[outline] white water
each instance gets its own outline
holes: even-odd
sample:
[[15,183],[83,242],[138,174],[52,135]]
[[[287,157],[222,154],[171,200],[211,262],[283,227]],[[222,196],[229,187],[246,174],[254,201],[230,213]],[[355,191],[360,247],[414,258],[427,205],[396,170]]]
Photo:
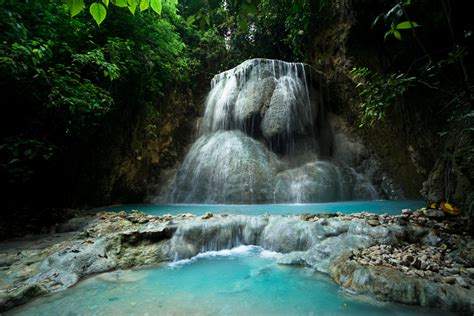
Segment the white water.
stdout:
[[307,65],[300,63],[288,63],[278,60],[252,59],[215,76],[210,84],[212,88],[207,98],[204,116],[200,125],[199,137],[192,146],[177,173],[169,189],[167,202],[177,203],[305,203],[363,199],[376,199],[379,195],[368,179],[345,162],[334,159],[331,155],[334,140],[332,127],[327,118],[328,112],[323,103],[320,89],[321,83],[317,80],[316,72]]

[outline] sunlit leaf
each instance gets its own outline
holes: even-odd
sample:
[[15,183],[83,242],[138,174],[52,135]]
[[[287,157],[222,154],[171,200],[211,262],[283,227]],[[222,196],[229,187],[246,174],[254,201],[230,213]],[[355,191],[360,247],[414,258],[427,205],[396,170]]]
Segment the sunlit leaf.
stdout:
[[68,6],[71,17],[73,17],[81,12],[85,7],[84,1],[82,0],[65,0],[66,5]]
[[400,32],[396,31],[393,32],[394,37],[398,39],[399,40],[403,39],[402,38]]
[[396,25],[396,29],[398,30],[405,29],[410,29],[414,27],[420,27],[420,25],[415,22],[409,21],[405,21]]
[[107,8],[109,5],[109,0],[102,0],[102,2]]
[[458,208],[447,202],[441,202],[440,206],[442,210],[446,213],[447,213],[451,215],[459,215],[461,212],[462,211]]
[[116,6],[121,7],[126,7],[128,6],[127,1],[128,0],[114,0],[113,2]]
[[146,11],[144,10],[148,9],[150,1],[151,0],[140,0],[140,11]]
[[151,7],[156,13],[161,14],[162,8],[162,4],[161,0],[150,0],[150,3]]
[[138,4],[138,0],[129,0],[127,1],[128,5],[128,8],[133,15],[135,14],[137,8],[139,3]]
[[104,20],[106,16],[107,12],[107,11],[103,4],[96,2],[92,3],[89,10],[92,16],[98,25],[100,25]]

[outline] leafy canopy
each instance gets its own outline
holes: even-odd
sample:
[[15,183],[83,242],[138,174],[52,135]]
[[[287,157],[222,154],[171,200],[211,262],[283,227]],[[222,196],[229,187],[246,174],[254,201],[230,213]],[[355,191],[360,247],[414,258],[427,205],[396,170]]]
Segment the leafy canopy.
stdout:
[[[162,0],[100,0],[89,5],[89,12],[97,24],[100,25],[106,18],[109,6],[114,6],[124,8],[128,8],[131,13],[135,14],[138,8],[142,12],[148,9],[149,7],[158,14],[162,14],[163,5]],[[64,0],[64,2],[67,7],[72,18],[86,9],[86,5],[84,0]],[[168,0],[167,3],[176,9],[177,0]]]

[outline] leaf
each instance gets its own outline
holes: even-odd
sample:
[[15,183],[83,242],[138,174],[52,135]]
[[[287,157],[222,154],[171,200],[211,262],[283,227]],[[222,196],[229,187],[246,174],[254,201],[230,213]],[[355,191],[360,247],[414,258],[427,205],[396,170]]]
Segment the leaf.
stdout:
[[420,27],[420,25],[415,22],[411,21],[405,21],[396,25],[396,29],[398,30],[405,29],[410,29],[414,27]]
[[194,20],[195,22],[196,16],[194,15],[189,16],[186,20],[186,23],[188,26],[193,24]]
[[71,17],[73,17],[81,12],[85,7],[84,0],[66,0],[65,2],[69,9],[69,10]]
[[144,10],[148,9],[150,1],[151,0],[140,0],[140,11],[146,11]]
[[240,28],[245,32],[249,31],[248,30],[248,26],[247,19],[243,18],[239,18],[241,19],[238,19],[238,23]]
[[150,3],[151,7],[156,13],[161,14],[162,8],[162,4],[161,0],[150,0]]
[[400,32],[396,31],[393,32],[394,37],[398,39],[399,40],[403,39],[402,38]]
[[138,5],[138,0],[129,0],[127,1],[128,5],[128,8],[133,15],[135,14],[136,9]]
[[126,7],[128,6],[127,1],[128,0],[117,0],[113,1],[114,4],[119,7]]
[[89,10],[92,16],[98,25],[100,25],[104,20],[106,16],[107,12],[107,11],[103,4],[96,2],[92,4],[91,5]]
[[102,0],[102,1],[107,8],[109,5],[109,0]]
[[453,205],[447,202],[441,202],[440,206],[443,211],[448,214],[453,215],[459,215],[461,212],[461,210]]

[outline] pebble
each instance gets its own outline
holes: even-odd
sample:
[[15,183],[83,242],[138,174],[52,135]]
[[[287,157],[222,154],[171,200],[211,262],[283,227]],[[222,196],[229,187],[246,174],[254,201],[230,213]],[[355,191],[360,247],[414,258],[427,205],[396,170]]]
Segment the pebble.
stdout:
[[435,209],[428,209],[423,212],[426,217],[433,219],[441,219],[445,217],[445,213],[443,211]]

